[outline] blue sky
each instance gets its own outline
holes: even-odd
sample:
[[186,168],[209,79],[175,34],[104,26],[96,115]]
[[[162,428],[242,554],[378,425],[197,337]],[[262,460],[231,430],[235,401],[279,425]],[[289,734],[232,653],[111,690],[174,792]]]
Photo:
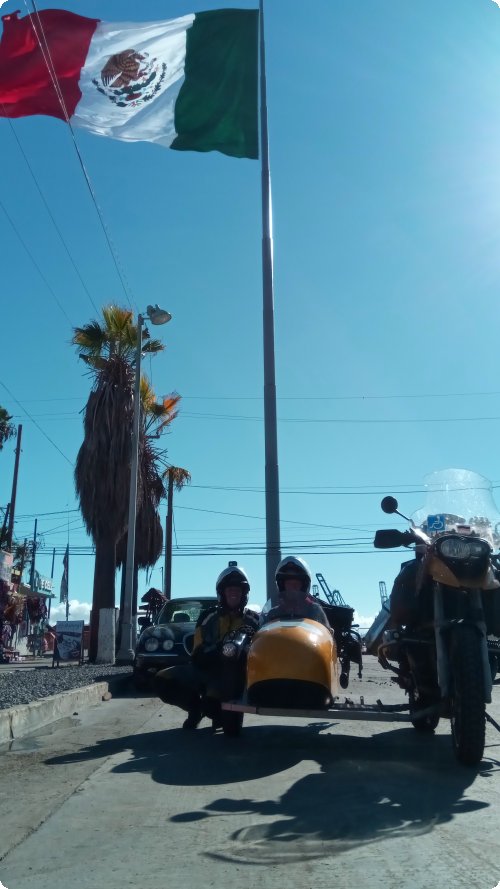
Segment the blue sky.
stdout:
[[[476,470],[500,486],[497,452],[500,429],[499,340],[500,226],[500,9],[490,0],[422,0],[418,5],[389,0],[318,0],[306,7],[302,0],[267,0],[268,99],[274,212],[276,344],[282,539],[367,619],[379,609],[379,579],[390,585],[403,556],[372,550],[373,530],[392,524],[379,510],[381,496],[397,492],[404,513],[421,506],[423,477],[434,470],[454,466]],[[159,331],[167,350],[145,366],[159,395],[178,390],[182,397],[181,412],[165,442],[170,462],[192,472],[192,486],[176,496],[173,594],[209,593],[228,558],[237,558],[250,572],[253,602],[265,600],[262,320],[259,163],[220,156],[173,152],[148,144],[126,144],[75,131],[135,310],[156,301],[173,313],[172,323]],[[82,438],[81,415],[91,383],[70,344],[72,328],[96,316],[86,289],[96,304],[128,304],[64,123],[35,116],[17,121],[0,120],[0,241],[3,301],[1,372],[0,402],[24,425],[17,508],[16,536],[30,536],[37,515],[45,549],[39,556],[38,570],[50,574],[52,546],[65,547],[68,521],[71,548],[89,544],[75,502],[72,467]],[[66,0],[47,4],[110,21],[158,20],[212,8],[212,4],[191,0],[102,2]],[[69,572],[73,617],[81,615],[92,599],[93,557],[74,551]],[[15,447],[9,442],[0,455],[0,505],[9,501]],[[17,141],[23,149],[85,285],[85,291],[43,205]],[[252,8],[256,3],[235,0],[216,4]],[[62,572],[62,555],[56,556],[56,587]],[[14,11],[20,3],[7,0],[1,14]],[[54,442],[50,444],[14,397]],[[150,582],[161,584],[159,564]],[[13,224],[39,268],[28,257]]]

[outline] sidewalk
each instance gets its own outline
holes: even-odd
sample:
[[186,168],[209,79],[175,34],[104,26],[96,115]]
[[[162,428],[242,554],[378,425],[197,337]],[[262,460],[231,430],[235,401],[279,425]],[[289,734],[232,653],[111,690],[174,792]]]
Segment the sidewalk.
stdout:
[[74,671],[57,669],[52,670],[50,666],[42,664],[11,671],[10,675],[0,674],[0,745],[10,742],[77,711],[110,699],[114,694],[125,691],[131,682],[132,670],[127,668],[115,668],[109,665],[80,667],[73,665]]

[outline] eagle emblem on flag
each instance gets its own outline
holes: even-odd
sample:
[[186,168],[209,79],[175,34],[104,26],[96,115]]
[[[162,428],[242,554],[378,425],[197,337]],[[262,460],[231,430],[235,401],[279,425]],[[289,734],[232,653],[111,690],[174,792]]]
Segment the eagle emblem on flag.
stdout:
[[159,62],[158,58],[150,58],[148,52],[140,53],[133,49],[128,49],[109,57],[100,74],[100,78],[94,78],[92,82],[98,91],[120,107],[129,107],[134,109],[155,97],[162,89],[167,69],[166,63]]

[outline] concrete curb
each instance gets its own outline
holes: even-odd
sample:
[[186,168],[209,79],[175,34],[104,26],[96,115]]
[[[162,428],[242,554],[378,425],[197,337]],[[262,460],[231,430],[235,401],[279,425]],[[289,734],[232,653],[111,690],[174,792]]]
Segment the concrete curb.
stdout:
[[0,745],[24,736],[59,719],[73,714],[76,710],[80,710],[103,701],[103,696],[110,694],[113,690],[118,691],[131,677],[127,675],[122,677],[103,682],[96,682],[87,686],[83,686],[41,699],[28,704],[0,710]]

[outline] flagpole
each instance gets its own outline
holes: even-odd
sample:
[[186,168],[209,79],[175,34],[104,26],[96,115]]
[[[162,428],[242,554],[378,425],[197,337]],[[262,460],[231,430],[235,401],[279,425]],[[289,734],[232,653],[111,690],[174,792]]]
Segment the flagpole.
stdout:
[[265,462],[266,534],[266,576],[267,596],[274,600],[276,596],[275,577],[276,568],[281,558],[280,528],[278,454],[277,445],[277,423],[274,336],[274,306],[273,259],[271,180],[270,176],[265,55],[264,20],[264,0],[259,0],[260,48],[260,126],[261,158],[262,220],[263,324],[264,370],[264,414]]

